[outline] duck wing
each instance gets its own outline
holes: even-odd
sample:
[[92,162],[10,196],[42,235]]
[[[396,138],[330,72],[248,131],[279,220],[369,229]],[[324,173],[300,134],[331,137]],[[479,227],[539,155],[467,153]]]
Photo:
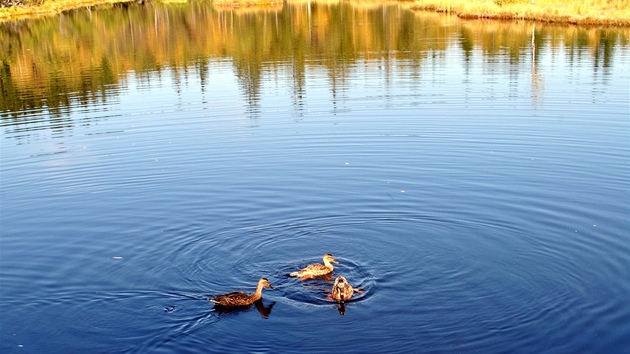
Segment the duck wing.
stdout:
[[332,288],[331,297],[336,300],[343,301],[349,300],[353,295],[355,291],[351,286],[346,286],[342,287],[334,287]]
[[228,293],[219,295],[210,299],[213,302],[221,305],[228,306],[232,306],[245,305],[249,304],[250,297],[247,293],[243,292],[236,291]]
[[303,271],[313,271],[311,272],[324,271],[328,272],[330,271],[325,265],[321,264],[312,264],[303,269]]
[[324,265],[320,264],[312,264],[308,266],[297,272],[294,272],[289,275],[294,276],[302,277],[303,276],[324,275],[331,272],[331,270]]

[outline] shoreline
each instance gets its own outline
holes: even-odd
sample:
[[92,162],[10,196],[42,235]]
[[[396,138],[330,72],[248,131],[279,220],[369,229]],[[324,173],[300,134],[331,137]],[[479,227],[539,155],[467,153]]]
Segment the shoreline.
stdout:
[[[620,0],[599,4],[597,0],[442,0],[397,0],[408,5],[411,10],[418,11],[425,11],[451,14],[463,19],[505,20],[510,21],[524,20],[537,22],[587,26],[620,27],[630,27],[630,4],[624,0]],[[19,20],[57,14],[70,10],[85,7],[112,5],[133,2],[139,0],[48,0],[39,5],[0,7],[0,22]],[[213,5],[227,8],[250,7],[262,7],[277,6],[280,1],[268,0],[215,0]],[[377,2],[386,2],[378,0],[349,0],[357,5],[363,2],[370,4]],[[157,2],[170,3],[184,3],[188,0],[153,0]]]
[[630,3],[619,0],[616,2],[612,1],[602,4],[595,0],[474,0],[470,1],[464,0],[415,0],[410,9],[454,14],[461,19],[516,20],[522,20],[539,22],[587,26],[630,27]]
[[119,3],[132,2],[128,0],[49,0],[41,4],[30,6],[31,5],[23,6],[0,7],[0,23],[6,21],[19,20],[59,14],[65,11],[87,7],[101,6],[118,4]]

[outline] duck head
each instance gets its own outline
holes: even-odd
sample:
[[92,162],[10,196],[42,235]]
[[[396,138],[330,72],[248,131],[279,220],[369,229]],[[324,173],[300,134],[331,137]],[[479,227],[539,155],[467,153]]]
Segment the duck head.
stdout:
[[333,287],[335,289],[341,290],[345,290],[345,288],[350,286],[345,277],[341,276],[338,276],[335,280]]
[[339,264],[339,262],[331,255],[333,254],[327,253],[329,254],[325,254],[323,258],[324,262],[328,261],[329,262],[336,263],[334,264]]
[[269,282],[267,278],[261,278],[259,281],[259,286],[266,287],[271,288],[269,289],[275,290],[275,289]]

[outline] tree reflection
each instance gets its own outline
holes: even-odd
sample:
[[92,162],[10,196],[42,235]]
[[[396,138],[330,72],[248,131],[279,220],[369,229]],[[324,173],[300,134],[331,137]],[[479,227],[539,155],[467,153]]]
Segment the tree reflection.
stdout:
[[388,88],[389,74],[402,59],[417,72],[436,57],[444,56],[449,48],[458,47],[464,54],[467,70],[475,50],[483,53],[485,71],[496,71],[495,57],[508,55],[511,75],[531,69],[534,106],[540,97],[543,79],[537,70],[536,62],[541,55],[562,45],[568,53],[570,66],[589,55],[596,73],[605,81],[609,76],[613,58],[619,47],[628,45],[630,30],[537,25],[520,22],[466,21],[433,13],[413,12],[408,2],[345,2],[291,1],[277,8],[240,10],[214,8],[209,2],[196,2],[174,6],[160,3],[128,4],[114,8],[71,11],[58,16],[0,24],[0,111],[4,126],[24,124],[21,118],[43,113],[54,117],[70,116],[74,108],[99,105],[119,95],[130,72],[140,78],[166,70],[174,71],[173,77],[190,74],[200,76],[202,85],[206,85],[209,59],[223,58],[231,61],[249,116],[255,118],[260,111],[263,76],[288,71],[291,100],[298,119],[302,115],[309,70],[317,66],[325,71],[336,111],[345,99],[344,92],[354,67],[367,62],[379,62]]

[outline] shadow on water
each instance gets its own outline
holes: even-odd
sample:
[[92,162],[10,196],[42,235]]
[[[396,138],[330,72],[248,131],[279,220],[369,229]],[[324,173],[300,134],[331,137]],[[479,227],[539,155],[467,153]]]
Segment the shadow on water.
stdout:
[[346,312],[345,302],[338,302],[337,307],[337,309],[339,313],[341,316],[345,316]]
[[275,301],[270,303],[266,306],[264,304],[262,299],[261,299],[248,306],[242,306],[228,307],[217,304],[214,304],[213,311],[217,311],[219,316],[226,314],[235,313],[247,310],[254,306],[260,314],[263,319],[268,319],[271,313],[273,307],[276,303]]

